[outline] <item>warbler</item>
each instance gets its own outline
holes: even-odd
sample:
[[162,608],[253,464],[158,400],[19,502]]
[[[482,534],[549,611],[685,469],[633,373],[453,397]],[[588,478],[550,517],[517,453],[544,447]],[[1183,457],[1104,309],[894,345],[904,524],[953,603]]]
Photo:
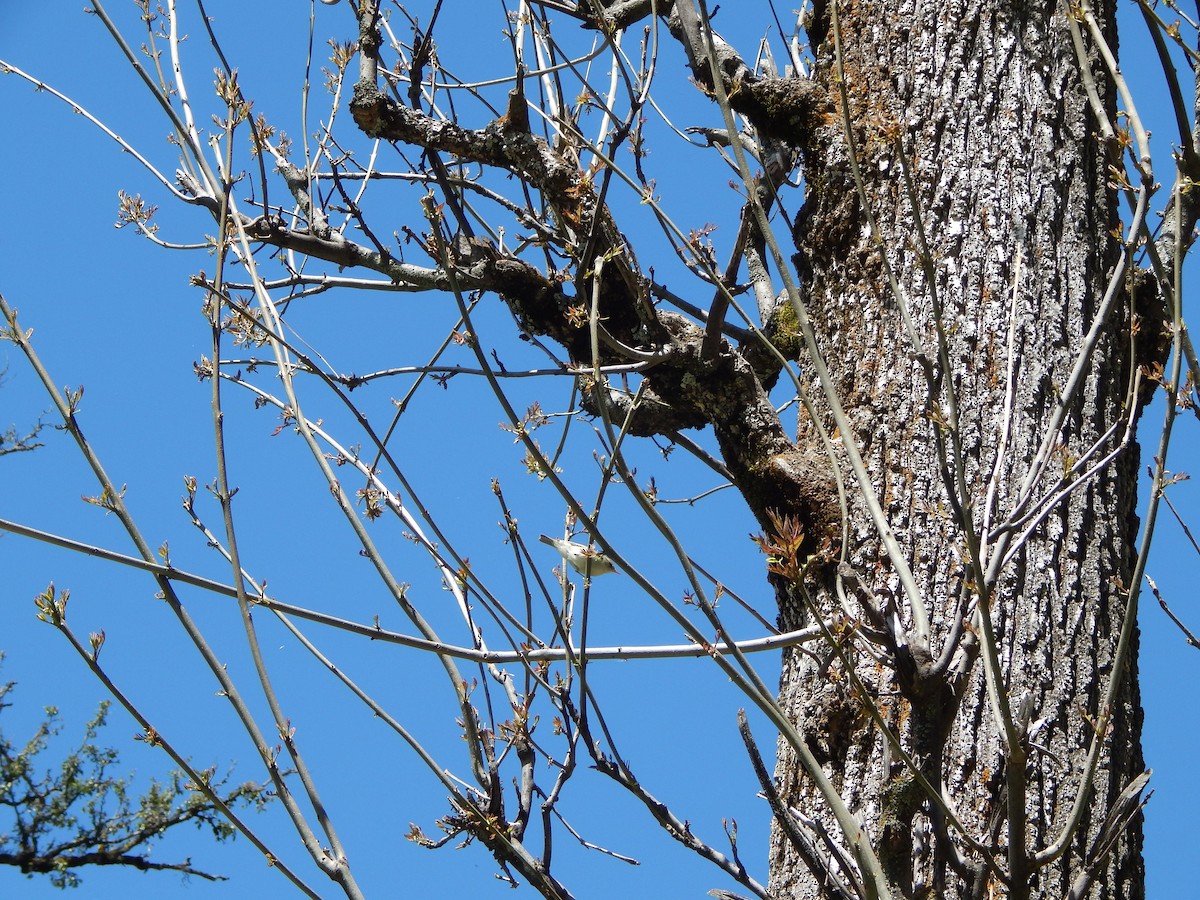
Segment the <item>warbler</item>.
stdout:
[[613,564],[605,555],[586,545],[551,537],[543,534],[539,536],[540,541],[554,547],[567,563],[579,573],[589,577],[612,573],[617,571]]

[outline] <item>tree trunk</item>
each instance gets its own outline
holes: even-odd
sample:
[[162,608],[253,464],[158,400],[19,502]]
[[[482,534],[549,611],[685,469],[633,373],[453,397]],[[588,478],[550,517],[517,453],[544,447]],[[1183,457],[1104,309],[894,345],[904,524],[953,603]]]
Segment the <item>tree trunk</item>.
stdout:
[[[809,194],[795,231],[800,288],[853,433],[837,437],[857,444],[931,621],[928,649],[918,640],[875,658],[793,650],[785,659],[780,696],[808,744],[873,837],[892,892],[905,897],[1067,896],[1094,856],[1097,836],[1118,794],[1142,770],[1135,642],[1125,666],[1114,673],[1138,522],[1132,511],[1138,455],[1134,444],[1050,509],[1022,544],[1009,534],[1014,556],[1000,571],[987,604],[1009,702],[1023,725],[1025,846],[1033,853],[1054,841],[1068,820],[1110,679],[1122,684],[1083,821],[1057,860],[1013,874],[1009,886],[960,838],[879,734],[846,670],[851,664],[906,748],[976,840],[994,851],[1004,878],[1010,872],[1009,823],[1009,758],[988,695],[978,643],[982,604],[963,519],[983,536],[982,569],[1004,548],[996,527],[1015,516],[1022,488],[1122,251],[1109,167],[1120,164],[1117,149],[1103,142],[1086,95],[1063,6],[983,0],[925,3],[868,0],[840,5],[840,28],[827,4],[818,0],[810,29],[826,113],[801,141]],[[1050,465],[1032,493],[1038,499],[1098,441],[1101,455],[1117,448],[1124,433],[1129,365],[1127,314],[1118,303],[1068,405]],[[905,625],[914,626],[910,608],[864,504],[850,491],[848,568],[829,574],[813,595],[824,614],[843,607],[839,595],[895,605]],[[1143,896],[1140,817],[1135,817],[1083,896],[1127,899]],[[777,826],[772,845],[771,887],[780,897],[835,897]],[[788,806],[836,831],[792,751],[783,742],[776,780]],[[912,323],[907,329],[853,177],[834,52],[840,34],[851,134],[867,202]],[[810,617],[796,592],[783,590],[783,619],[790,627]],[[964,641],[944,673],[938,655],[965,618]],[[1102,103],[1114,110],[1110,80],[1093,64]],[[1109,7],[1096,12],[1114,36]],[[947,352],[939,362],[939,323]]]

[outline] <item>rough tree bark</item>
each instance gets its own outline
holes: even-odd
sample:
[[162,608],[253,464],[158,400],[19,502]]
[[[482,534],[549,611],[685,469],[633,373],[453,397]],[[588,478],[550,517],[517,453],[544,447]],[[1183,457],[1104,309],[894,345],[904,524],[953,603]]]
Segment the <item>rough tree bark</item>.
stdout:
[[[969,505],[960,511],[984,535],[1011,513],[1120,255],[1114,192],[1109,182],[1116,149],[1101,140],[1061,5],[963,0],[949,3],[863,2],[843,5],[837,31],[828,4],[818,2],[810,31],[819,63],[813,79],[825,93],[827,116],[801,143],[809,195],[796,229],[796,263],[815,331],[854,429],[855,440],[931,615],[931,640],[896,649],[890,664],[857,657],[858,671],[932,784],[942,786],[970,831],[1004,851],[1009,773],[980,664],[968,647],[940,667],[937,655],[963,616],[978,607],[970,547],[954,510],[961,478]],[[1132,508],[1138,453],[1132,444],[1111,466],[1045,517],[994,586],[991,615],[1013,705],[1034,728],[1026,739],[1027,847],[1049,845],[1067,820],[1109,679],[1123,683],[1095,790],[1081,825],[1060,859],[1025,876],[1031,897],[1065,897],[1090,858],[1102,821],[1120,791],[1142,770],[1139,702],[1133,661],[1113,672],[1138,524]],[[879,836],[881,860],[899,896],[992,897],[1000,882],[955,838],[881,738],[839,661],[794,651],[786,658],[781,697],[849,803]],[[1128,347],[1117,315],[1111,317],[1059,432],[1058,460],[1046,479],[1058,476],[1127,414]],[[848,555],[858,588],[886,603],[900,596],[899,584],[861,500],[851,502]],[[1140,823],[1134,823],[1102,868],[1088,897],[1141,897]],[[921,346],[906,331],[854,182],[839,85],[834,39],[840,39],[850,130],[867,204],[875,218]],[[772,848],[772,887],[782,896],[826,896],[778,828]],[[817,809],[815,792],[782,742],[778,779],[791,807]],[[837,609],[837,601],[833,580],[816,591],[819,608]],[[950,415],[956,415],[963,470],[954,463]],[[945,333],[948,370],[936,359],[938,318]],[[783,614],[793,622],[808,616],[793,598]],[[1101,444],[1110,451],[1120,439],[1119,431]],[[940,386],[957,393],[954,411]]]

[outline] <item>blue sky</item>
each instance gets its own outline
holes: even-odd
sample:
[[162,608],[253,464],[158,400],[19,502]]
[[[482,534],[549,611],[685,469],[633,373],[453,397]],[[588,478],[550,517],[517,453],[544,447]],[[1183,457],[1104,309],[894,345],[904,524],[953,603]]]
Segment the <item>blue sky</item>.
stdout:
[[[133,161],[80,116],[11,75],[0,79],[6,130],[0,165],[8,177],[0,247],[0,290],[18,310],[58,385],[86,384],[81,421],[153,545],[168,539],[174,565],[224,580],[228,572],[179,508],[185,474],[210,482],[214,473],[209,385],[198,381],[191,365],[208,351],[208,333],[189,274],[214,265],[204,254],[167,252],[114,225],[119,189],[161,204],[162,238],[189,242],[214,229],[207,212],[180,207]],[[32,599],[51,580],[72,590],[71,619],[78,632],[106,629],[105,662],[162,731],[200,764],[237,764],[238,777],[254,777],[250,749],[202,666],[144,576],[8,535],[0,540],[0,647],[8,653],[2,677],[20,682],[2,726],[11,740],[22,740],[46,704],[61,708],[69,742],[104,695],[64,641],[34,618]],[[257,617],[266,654],[366,892],[395,891],[399,878],[410,893],[508,895],[484,849],[423,851],[403,839],[411,821],[433,834],[447,808],[443,792],[399,740],[355,703],[268,616]],[[623,753],[650,790],[677,807],[699,834],[724,851],[722,819],[736,817],[745,864],[765,879],[768,813],[756,793],[735,728],[734,712],[746,702],[710,664],[687,661],[596,664],[588,676],[603,694]],[[249,569],[279,598],[408,631],[322,495],[326,490],[290,429],[273,436],[279,419],[230,389],[226,394],[242,549]],[[510,433],[471,425],[503,418],[483,383],[460,378],[418,394],[395,446],[453,541],[495,585],[512,585],[512,565],[489,484],[498,477],[529,541],[562,528],[562,502],[524,472]],[[65,91],[169,172],[176,164],[164,121],[97,22],[76,4],[0,2],[0,57]],[[1146,757],[1157,791],[1146,812],[1149,896],[1176,895],[1190,880],[1192,812],[1200,802],[1192,758],[1199,728],[1183,692],[1200,661],[1156,607],[1142,606]],[[625,891],[638,896],[702,896],[710,888],[735,886],[660,834],[642,810],[591,772],[580,774],[565,812],[589,840],[641,859],[637,869],[558,837],[555,867],[580,898]],[[301,336],[320,343],[335,369],[358,372],[419,361],[457,318],[445,297],[355,292],[309,301],[290,315]],[[308,4],[208,4],[254,108],[298,139]],[[44,450],[3,460],[1,516],[124,552],[132,551],[115,518],[79,501],[98,489],[64,434],[48,433]],[[428,659],[309,626],[329,654],[465,775],[445,681]],[[223,887],[162,873],[86,872],[83,897],[285,894],[285,884],[243,840],[220,848],[190,834],[159,845],[156,860],[191,856],[197,865],[235,878]],[[772,618],[760,557],[746,536],[755,525],[728,490],[693,506],[661,507],[720,577]],[[697,149],[660,149],[647,160],[669,210],[686,228],[733,221],[738,199]],[[678,643],[680,630],[642,597],[607,578],[593,587],[592,640],[599,643]],[[448,596],[394,523],[373,532],[448,639],[465,640]],[[248,693],[256,696],[234,605],[185,590],[182,596]],[[1195,562],[1171,522],[1164,521],[1151,572],[1179,614],[1187,617]],[[32,420],[49,407],[15,350],[5,347],[9,381],[0,394],[0,426]],[[687,497],[714,482],[644,444],[631,449],[642,480],[653,473],[665,497]],[[677,600],[686,586],[660,542],[640,525],[626,536],[630,552]],[[107,734],[141,778],[165,771],[167,761],[130,737],[136,725],[116,710]],[[325,897],[336,893],[314,873],[276,808],[254,822]],[[585,429],[577,427],[564,477],[583,492],[597,489]],[[570,399],[559,382],[532,380],[516,389],[518,397],[559,411]],[[478,46],[452,61],[462,72],[508,52],[498,35],[481,32]],[[190,38],[192,92],[209,98],[211,64],[198,33]],[[318,6],[318,34],[350,39],[354,25],[346,8]],[[49,885],[0,869],[0,896],[48,897]],[[363,388],[354,398],[381,416],[404,387],[397,380]],[[485,306],[476,324],[502,342],[513,323]],[[746,16],[723,26],[748,54],[759,36]],[[1130,77],[1153,78],[1132,39],[1122,38]],[[510,339],[502,344],[508,367],[545,363]],[[337,405],[319,396],[308,413],[344,427]],[[677,107],[697,116],[681,124],[717,124],[703,105],[680,97]],[[1194,453],[1194,424],[1184,423],[1175,469]],[[629,500],[614,493],[605,514],[611,521],[629,513]],[[326,113],[317,76],[308,128]],[[1172,495],[1185,511],[1198,505],[1189,483]],[[555,558],[535,543],[532,554],[547,578]],[[130,5],[113,3],[113,11],[136,34]],[[778,663],[762,657],[763,678],[773,683]],[[734,618],[744,638],[757,634],[747,617]],[[764,753],[774,744],[761,722],[756,730]],[[217,530],[217,510],[207,502],[205,518]],[[1142,420],[1147,441],[1159,413]],[[1150,80],[1139,96],[1162,96]]]

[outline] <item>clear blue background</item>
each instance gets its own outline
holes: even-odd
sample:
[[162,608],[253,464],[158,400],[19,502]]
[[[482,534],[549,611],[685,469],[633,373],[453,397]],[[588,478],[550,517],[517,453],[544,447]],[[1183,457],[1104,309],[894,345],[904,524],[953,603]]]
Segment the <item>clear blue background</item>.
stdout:
[[[11,75],[2,78],[0,285],[60,385],[85,383],[82,422],[153,546],[168,539],[175,565],[225,580],[228,572],[179,509],[185,473],[213,480],[209,384],[197,381],[191,364],[209,351],[209,336],[189,274],[214,267],[212,257],[167,252],[114,225],[119,188],[162,205],[160,237],[191,243],[215,228],[207,212],[180,207],[130,158],[69,108]],[[71,622],[81,636],[103,627],[109,639],[102,659],[162,731],[200,765],[239,763],[234,777],[254,777],[253,754],[203,667],[144,576],[10,535],[0,538],[0,646],[8,655],[0,677],[20,683],[0,723],[11,741],[32,733],[43,705],[57,705],[68,723],[62,743],[74,741],[104,693],[61,638],[34,618],[32,599],[50,580],[72,589]],[[403,839],[412,821],[434,836],[435,819],[448,811],[443,792],[402,743],[358,705],[267,616],[255,618],[277,684],[367,894],[508,896],[484,848],[427,852]],[[746,702],[709,663],[687,661],[594,664],[588,677],[604,695],[621,750],[646,785],[723,851],[722,819],[737,819],[745,865],[765,881],[768,818],[736,735],[734,714]],[[325,490],[291,431],[272,437],[279,419],[226,390],[240,538],[250,568],[281,599],[409,632],[373,579],[349,532],[319,502]],[[401,425],[400,453],[455,542],[493,585],[512,585],[511,560],[489,483],[499,477],[529,539],[561,528],[561,504],[524,473],[511,435],[489,426],[503,417],[483,384],[458,378],[445,390],[425,390]],[[1199,896],[1189,866],[1200,791],[1192,762],[1198,729],[1188,687],[1200,661],[1152,602],[1142,609],[1146,763],[1156,770],[1146,824],[1149,896]],[[171,173],[176,164],[165,121],[97,21],[76,4],[0,2],[0,57],[65,91]],[[579,896],[702,896],[710,887],[737,887],[667,838],[629,797],[589,771],[577,777],[563,811],[589,840],[640,859],[637,869],[579,846],[559,831],[554,872]],[[413,363],[457,318],[450,299],[437,296],[344,292],[305,302],[292,319],[345,372]],[[254,106],[298,141],[309,4],[212,2],[208,10]],[[125,552],[133,552],[116,519],[78,500],[99,490],[65,435],[46,431],[44,450],[0,462],[0,515]],[[306,626],[322,647],[464,775],[451,698],[437,666],[419,655]],[[218,885],[168,874],[84,870],[80,897],[288,895],[288,886],[243,839],[223,847],[187,831],[157,846],[156,860],[183,858],[234,879]],[[690,507],[661,507],[715,574],[772,617],[761,559],[746,536],[756,527],[730,490]],[[716,221],[718,253],[726,253],[739,200],[706,152],[664,142],[652,145],[647,165],[669,212],[688,229]],[[679,643],[679,628],[617,579],[594,586],[594,643]],[[449,640],[466,641],[451,601],[393,523],[372,530]],[[182,597],[259,710],[235,607],[223,599],[184,589]],[[1179,614],[1200,625],[1190,589],[1197,563],[1173,523],[1164,520],[1150,571]],[[5,346],[9,381],[0,392],[0,427],[29,422],[49,406],[18,353]],[[503,71],[510,66],[493,4],[481,4],[487,18],[464,50],[445,49],[455,70]],[[713,483],[682,462],[665,463],[645,443],[633,449],[641,484],[653,473],[665,496],[686,497]],[[324,897],[340,893],[313,870],[277,808],[252,821]],[[771,21],[762,2],[729,5],[716,24],[749,57]],[[687,587],[653,536],[632,525],[627,549],[678,600]],[[169,768],[164,757],[128,739],[137,726],[116,710],[104,738],[121,746],[124,765],[145,778]],[[719,125],[706,101],[691,101],[678,57],[664,52],[662,81],[689,124]],[[1122,35],[1125,69],[1146,101],[1165,96],[1136,35]],[[211,111],[210,61],[198,25],[192,24],[190,90]],[[512,324],[492,309],[479,315],[510,367],[542,361],[511,346]],[[317,6],[317,69],[324,63],[324,36],[354,37],[349,9]],[[0,897],[57,896],[47,882],[2,869]],[[569,399],[561,384],[541,381],[516,388],[519,397],[561,410]],[[634,238],[643,265],[674,271],[643,217]],[[404,388],[384,382],[354,394],[380,416]],[[569,460],[564,476],[584,492],[596,490],[591,460]],[[1173,468],[1187,470],[1195,446],[1193,422],[1185,421]],[[377,228],[413,222],[417,188],[397,216],[373,218]],[[113,3],[135,46],[141,43],[131,5]],[[1171,120],[1143,107],[1167,153]],[[308,129],[328,113],[315,75]],[[1187,482],[1171,493],[1185,513],[1197,505]],[[605,516],[618,521],[630,502],[615,491]],[[306,411],[340,422],[336,406],[324,399]],[[535,544],[533,555],[547,576],[555,558]],[[774,684],[777,662],[762,657],[763,678]],[[760,722],[756,733],[769,756],[772,731]],[[201,504],[214,530],[220,519],[201,491]],[[734,617],[744,638],[758,633],[749,621]],[[1149,442],[1160,413],[1142,420]]]

